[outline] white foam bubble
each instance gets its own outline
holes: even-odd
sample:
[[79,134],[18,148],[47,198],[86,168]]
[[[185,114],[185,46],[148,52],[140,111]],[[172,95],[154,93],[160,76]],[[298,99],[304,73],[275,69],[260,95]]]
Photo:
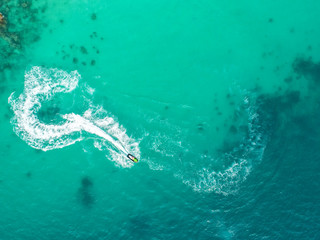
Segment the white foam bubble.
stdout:
[[[140,158],[140,153],[138,144],[126,134],[125,128],[117,123],[114,118],[110,117],[107,112],[102,107],[91,105],[89,109],[85,111],[83,115],[72,113],[61,115],[64,121],[59,124],[47,124],[39,120],[37,113],[41,107],[41,103],[52,99],[56,93],[65,93],[73,91],[78,85],[81,75],[76,71],[69,73],[54,68],[48,69],[36,66],[31,68],[25,75],[24,91],[20,96],[16,98],[13,92],[8,100],[15,114],[11,122],[17,135],[32,147],[45,151],[64,147],[73,144],[86,138],[85,133],[95,136],[94,146],[101,151],[106,151],[117,165],[124,167],[130,167],[134,164],[125,157],[129,152]],[[90,94],[95,92],[90,88]]]

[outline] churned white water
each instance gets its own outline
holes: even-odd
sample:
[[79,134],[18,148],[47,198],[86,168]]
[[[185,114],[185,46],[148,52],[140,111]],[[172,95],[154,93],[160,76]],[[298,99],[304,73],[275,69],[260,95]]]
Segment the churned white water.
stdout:
[[37,115],[43,102],[51,100],[56,93],[67,93],[73,91],[78,85],[81,75],[76,71],[68,72],[54,68],[48,69],[36,66],[25,73],[24,90],[17,98],[13,92],[8,100],[14,112],[14,116],[12,122],[15,131],[18,136],[33,148],[40,149],[44,151],[65,147],[90,137],[94,136],[94,146],[100,150],[106,152],[106,156],[111,156],[112,160],[122,167],[131,167],[133,164],[126,156],[129,152],[140,158],[140,151],[138,145],[133,139],[126,135],[126,129],[117,122],[112,117],[108,116],[108,112],[99,106],[91,106],[81,115],[72,113],[61,115],[62,121],[58,124],[48,124],[41,121]]

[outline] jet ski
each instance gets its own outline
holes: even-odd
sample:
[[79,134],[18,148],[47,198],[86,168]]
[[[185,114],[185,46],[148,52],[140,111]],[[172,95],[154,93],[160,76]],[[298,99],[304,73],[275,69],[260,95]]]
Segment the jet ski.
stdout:
[[138,162],[138,159],[132,155],[130,154],[128,154],[127,157],[131,160],[136,163]]

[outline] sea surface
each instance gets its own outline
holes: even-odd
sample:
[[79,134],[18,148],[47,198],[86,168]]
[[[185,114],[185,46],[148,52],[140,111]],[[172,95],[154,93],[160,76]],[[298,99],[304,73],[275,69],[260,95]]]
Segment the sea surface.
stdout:
[[[280,1],[161,0],[157,1],[135,0],[0,0],[0,240],[35,240],[176,239],[226,239],[320,239],[320,2],[312,0]],[[130,153],[140,161],[136,164],[126,157]]]

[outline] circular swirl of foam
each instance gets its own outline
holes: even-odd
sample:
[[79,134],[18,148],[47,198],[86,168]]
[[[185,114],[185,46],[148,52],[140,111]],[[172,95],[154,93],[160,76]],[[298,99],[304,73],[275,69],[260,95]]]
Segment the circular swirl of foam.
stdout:
[[107,116],[107,112],[100,107],[96,107],[92,106],[92,109],[88,109],[82,116],[74,113],[65,114],[60,116],[65,120],[60,124],[47,124],[39,120],[37,113],[41,107],[41,103],[52,99],[56,93],[65,93],[73,91],[78,85],[79,80],[81,77],[77,70],[70,73],[53,68],[47,69],[41,67],[35,66],[25,73],[24,91],[20,96],[16,98],[13,92],[8,100],[14,113],[14,116],[11,122],[17,135],[33,148],[40,149],[44,151],[60,148],[73,144],[86,138],[82,132],[85,132],[96,137],[95,146],[102,151],[106,150],[113,160],[119,165],[123,167],[132,167],[132,162],[127,160],[126,156],[130,150],[135,156],[140,157],[140,152],[137,143],[132,139],[126,135],[126,130],[110,117],[97,118],[95,113],[99,110],[99,117],[103,114]]

